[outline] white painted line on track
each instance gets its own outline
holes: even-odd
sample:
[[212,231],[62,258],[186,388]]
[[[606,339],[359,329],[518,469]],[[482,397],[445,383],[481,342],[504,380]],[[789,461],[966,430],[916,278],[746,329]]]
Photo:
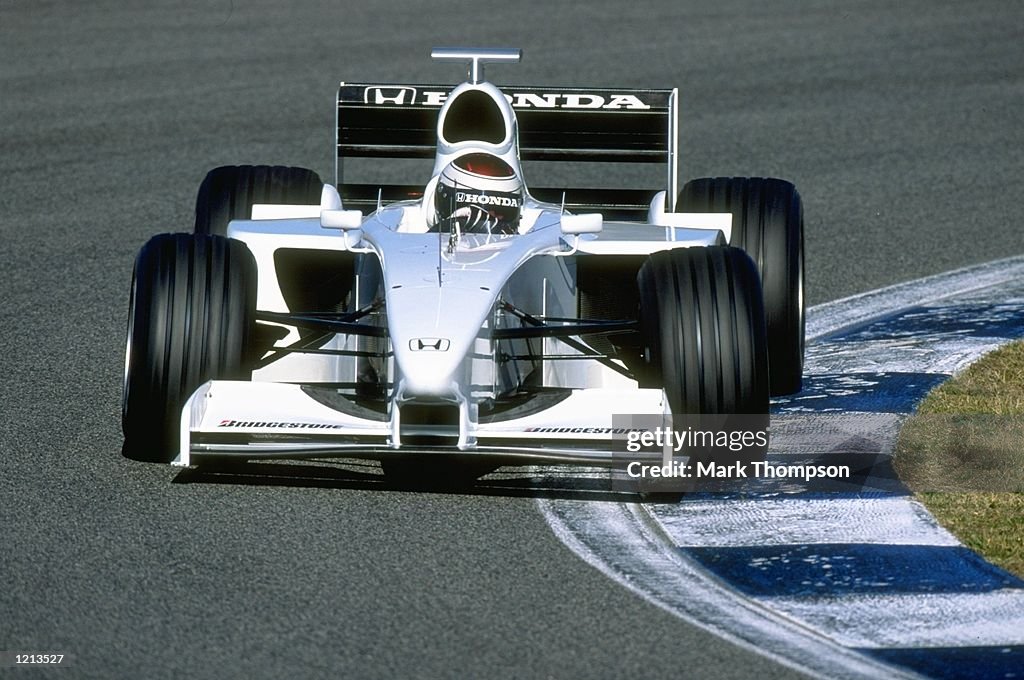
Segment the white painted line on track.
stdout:
[[1018,589],[985,593],[846,596],[830,601],[780,598],[772,601],[772,607],[820,630],[829,631],[829,637],[843,646],[865,648],[908,647],[940,648],[944,647],[1020,645],[1024,625],[1024,592]]
[[806,337],[809,341],[923,304],[937,302],[953,296],[964,297],[974,291],[980,291],[998,287],[1024,279],[1024,256],[1017,256],[982,264],[971,266],[908,282],[898,284],[818,305],[807,312]]
[[636,504],[538,499],[538,504],[557,537],[587,563],[648,601],[690,623],[738,646],[766,657],[790,668],[822,678],[876,679],[880,677],[917,678],[915,674],[901,672],[838,644],[801,623],[772,611],[751,598],[744,597],[675,549],[657,524]]
[[[777,487],[752,498],[707,494],[688,497],[678,504],[636,504],[540,499],[538,505],[557,536],[584,560],[653,603],[724,638],[804,671],[827,677],[913,677],[913,671],[884,664],[853,649],[954,651],[1008,645],[1019,651],[1024,643],[1024,590],[975,559],[911,497],[867,490],[851,494],[809,494]],[[808,310],[807,375],[816,388],[778,403],[779,413],[773,420],[773,450],[776,455],[829,452],[831,443],[857,440],[887,456],[908,408],[906,393],[918,394],[1010,339],[999,332],[1001,323],[1023,336],[1019,321],[1024,309],[1024,256],[971,267],[821,305]],[[934,584],[925,576],[933,558],[945,570]],[[863,437],[831,438],[827,434],[851,428]],[[877,412],[858,412],[852,405],[879,407]],[[886,394],[900,408],[884,409]]]
[[758,545],[782,545],[831,543],[900,544],[955,546],[960,544],[949,532],[936,527],[933,519],[919,503],[910,503],[902,497],[885,496],[876,498],[812,498],[752,500],[737,498],[726,503],[716,500],[688,502],[686,515],[666,511],[665,506],[653,504],[646,509],[665,529],[677,545],[693,545],[727,547]]
[[850,347],[820,346],[811,345],[808,349],[806,359],[813,367],[813,373],[807,374],[841,374],[852,370],[867,371],[880,373],[900,371],[906,373],[951,375],[960,371],[980,356],[1005,344],[1005,339],[986,337],[959,337],[939,340],[922,347],[920,338],[908,339],[864,341]]

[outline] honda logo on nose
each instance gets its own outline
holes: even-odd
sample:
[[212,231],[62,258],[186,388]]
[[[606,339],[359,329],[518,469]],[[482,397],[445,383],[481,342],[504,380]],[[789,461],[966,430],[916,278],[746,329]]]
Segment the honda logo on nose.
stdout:
[[390,104],[403,105],[407,103],[411,104],[415,102],[416,96],[416,89],[411,87],[366,87],[364,94],[364,102],[367,104],[373,104],[377,105],[386,104]]
[[409,345],[411,351],[426,351],[443,352],[448,351],[451,342],[445,338],[419,338],[410,340]]

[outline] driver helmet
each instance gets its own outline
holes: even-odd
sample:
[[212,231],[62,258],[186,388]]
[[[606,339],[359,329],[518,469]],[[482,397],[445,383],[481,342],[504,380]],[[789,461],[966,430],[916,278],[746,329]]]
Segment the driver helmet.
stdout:
[[522,181],[508,163],[493,154],[477,152],[461,156],[444,167],[439,176],[434,195],[435,220],[438,225],[448,220],[463,233],[488,233],[511,234],[517,233],[524,195]]

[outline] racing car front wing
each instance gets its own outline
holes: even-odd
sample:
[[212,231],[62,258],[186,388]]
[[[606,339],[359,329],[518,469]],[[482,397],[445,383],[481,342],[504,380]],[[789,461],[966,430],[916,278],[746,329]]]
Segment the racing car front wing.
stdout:
[[182,409],[180,447],[172,465],[187,466],[204,456],[251,458],[347,458],[382,459],[393,456],[442,454],[500,458],[515,463],[553,462],[611,466],[617,430],[612,414],[665,414],[663,390],[598,388],[565,390],[553,399],[541,400],[543,407],[511,412],[512,417],[485,417],[472,424],[464,446],[424,444],[421,437],[404,444],[394,431],[395,419],[385,412],[363,407],[357,401],[339,398],[349,404],[343,408],[329,406],[305,385],[285,383],[236,381],[208,381],[194,392]]

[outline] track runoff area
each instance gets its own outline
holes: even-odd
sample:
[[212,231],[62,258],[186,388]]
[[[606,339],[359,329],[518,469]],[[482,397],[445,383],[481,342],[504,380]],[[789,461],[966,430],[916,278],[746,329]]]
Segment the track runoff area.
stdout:
[[[672,423],[667,433],[662,421],[639,422],[633,417],[614,423],[624,446],[648,452],[646,482],[669,482],[659,490],[689,492],[664,499],[655,493],[643,504],[624,492],[622,503],[553,499],[536,501],[558,537],[584,560],[644,598],[686,620],[791,667],[823,677],[1015,677],[1024,667],[1024,581],[983,561],[946,531],[912,498],[891,470],[891,454],[901,423],[930,389],[996,347],[1024,336],[1024,256],[947,273],[821,305],[808,311],[806,377],[802,393],[773,401],[769,450],[741,446],[749,458],[721,466],[716,456],[680,471],[675,448],[686,449],[695,432],[718,432],[719,444],[755,439],[766,423]],[[625,491],[659,491],[626,474],[627,462],[613,472],[613,487]],[[560,475],[556,468],[542,468],[541,474]]]

